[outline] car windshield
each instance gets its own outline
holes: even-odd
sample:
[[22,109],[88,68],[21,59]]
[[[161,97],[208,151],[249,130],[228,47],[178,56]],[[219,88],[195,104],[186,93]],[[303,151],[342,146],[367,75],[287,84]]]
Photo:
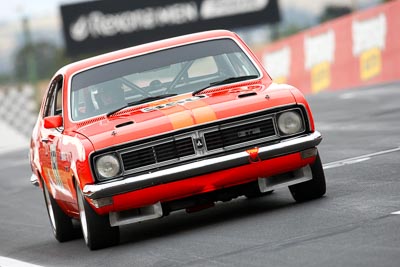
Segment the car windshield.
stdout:
[[[233,82],[252,78],[259,77],[260,73],[240,47],[232,39],[218,39],[180,46],[126,59],[84,71],[72,77],[70,106],[72,111],[71,116],[73,120],[80,120],[103,114],[107,114],[136,102],[141,103],[174,95],[195,92],[224,80]],[[241,78],[235,80],[236,76]]]

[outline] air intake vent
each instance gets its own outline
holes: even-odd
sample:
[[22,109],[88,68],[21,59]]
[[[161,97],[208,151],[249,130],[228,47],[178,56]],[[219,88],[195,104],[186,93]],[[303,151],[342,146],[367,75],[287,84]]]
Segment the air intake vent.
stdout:
[[250,93],[246,93],[238,95],[238,98],[243,98],[253,96],[258,94],[255,92],[248,92]]
[[133,121],[128,121],[123,123],[122,123],[115,126],[117,128],[125,127],[126,126],[130,125],[134,123]]

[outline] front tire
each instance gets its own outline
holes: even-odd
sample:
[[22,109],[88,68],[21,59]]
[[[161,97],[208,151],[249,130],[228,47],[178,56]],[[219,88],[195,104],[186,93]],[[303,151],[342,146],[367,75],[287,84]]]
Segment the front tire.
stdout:
[[41,183],[43,184],[43,192],[47,210],[50,222],[55,238],[60,242],[64,242],[69,241],[75,238],[75,233],[71,218],[66,215],[59,206],[55,199],[50,194],[45,183]]
[[323,168],[319,154],[317,154],[316,159],[314,163],[310,165],[311,170],[312,174],[312,180],[294,185],[288,187],[294,199],[298,202],[302,202],[322,197],[326,192],[326,184],[324,172]]
[[100,249],[119,244],[119,227],[111,227],[110,225],[108,216],[102,216],[97,214],[91,207],[87,202],[83,195],[81,190],[78,185],[76,186],[77,194],[79,211],[82,230],[85,242],[89,249],[94,250]]

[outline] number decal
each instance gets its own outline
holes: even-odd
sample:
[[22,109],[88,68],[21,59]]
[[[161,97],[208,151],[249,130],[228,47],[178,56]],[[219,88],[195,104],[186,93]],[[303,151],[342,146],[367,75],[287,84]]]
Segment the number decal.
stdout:
[[56,184],[60,187],[64,187],[58,170],[57,154],[56,149],[56,145],[52,144],[54,145],[50,145],[50,150],[51,164],[51,168],[53,172],[53,177],[55,181]]

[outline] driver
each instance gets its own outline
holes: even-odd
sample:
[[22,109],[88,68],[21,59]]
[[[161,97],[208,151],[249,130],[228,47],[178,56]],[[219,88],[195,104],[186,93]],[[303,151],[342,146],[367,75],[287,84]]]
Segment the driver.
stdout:
[[108,112],[126,105],[125,97],[124,94],[124,90],[119,86],[117,87],[102,87],[98,89],[98,103],[99,109],[103,112]]

